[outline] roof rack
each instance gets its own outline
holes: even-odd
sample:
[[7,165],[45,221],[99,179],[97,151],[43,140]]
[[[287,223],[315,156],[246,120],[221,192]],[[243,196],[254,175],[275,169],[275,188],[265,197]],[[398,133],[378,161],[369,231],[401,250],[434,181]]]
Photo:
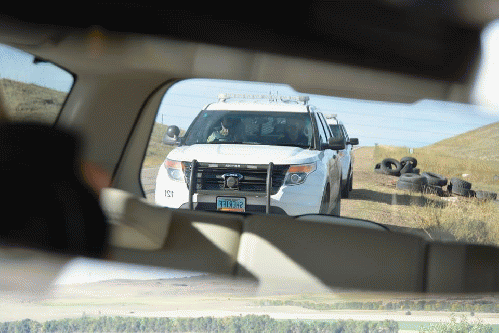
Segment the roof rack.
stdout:
[[287,103],[288,102],[294,102],[306,105],[309,100],[309,96],[283,96],[273,95],[251,94],[237,94],[223,93],[218,95],[219,102],[225,102],[229,99],[265,99],[271,102],[279,102],[279,101]]
[[330,119],[337,118],[337,114],[324,114],[324,115],[326,119]]

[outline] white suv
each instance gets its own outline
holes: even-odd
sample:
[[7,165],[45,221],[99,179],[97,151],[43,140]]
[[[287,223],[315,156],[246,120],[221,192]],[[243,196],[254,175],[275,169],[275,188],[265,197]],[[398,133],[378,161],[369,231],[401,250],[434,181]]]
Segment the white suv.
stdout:
[[343,123],[337,119],[337,115],[326,115],[326,120],[334,137],[343,138],[345,142],[345,149],[341,150],[339,153],[340,162],[342,171],[342,178],[341,182],[342,186],[341,193],[342,198],[348,198],[353,186],[353,174],[354,156],[352,152],[353,145],[358,145],[359,143],[358,138],[349,138],[348,134],[345,127]]
[[307,96],[294,97],[259,95],[220,94],[218,102],[207,105],[194,120],[183,137],[178,137],[180,131],[177,126],[170,126],[166,134],[175,139],[179,146],[170,152],[161,166],[156,181],[155,200],[158,205],[176,208],[245,212],[256,212],[295,215],[325,213],[340,215],[340,190],[341,178],[338,151],[345,148],[343,139],[335,139],[327,125],[325,117],[313,106],[309,105]]

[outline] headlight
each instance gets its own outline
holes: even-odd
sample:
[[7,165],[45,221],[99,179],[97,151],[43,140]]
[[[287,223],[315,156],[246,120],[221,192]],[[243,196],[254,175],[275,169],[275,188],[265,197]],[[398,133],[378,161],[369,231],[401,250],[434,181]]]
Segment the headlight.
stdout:
[[306,179],[309,174],[316,170],[316,164],[314,161],[314,163],[298,165],[291,165],[287,172],[284,183],[286,185],[295,185],[302,184]]
[[169,178],[175,181],[182,182],[184,182],[184,166],[182,162],[173,160],[166,159],[164,163],[168,174]]

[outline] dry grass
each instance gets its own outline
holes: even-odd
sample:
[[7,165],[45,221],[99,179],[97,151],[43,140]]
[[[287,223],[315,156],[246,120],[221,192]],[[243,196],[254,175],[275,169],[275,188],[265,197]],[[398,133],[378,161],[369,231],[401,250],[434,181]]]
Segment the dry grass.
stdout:
[[[168,125],[161,124],[159,123],[155,123],[151,135],[145,158],[143,164],[142,168],[156,167],[160,165],[165,159],[169,152],[177,146],[167,145],[162,143],[163,138],[168,128]],[[185,130],[180,129],[180,136],[185,135]]]
[[150,139],[145,158],[142,167],[145,168],[156,167],[160,165],[165,159],[165,158],[170,151],[175,147],[163,144],[162,141],[168,127],[168,125],[164,125],[157,123],[155,123]]
[[[433,200],[427,200],[424,205],[410,205],[410,214],[412,218],[408,226],[425,229],[430,235],[438,233],[450,234],[458,240],[471,243],[499,245],[499,204],[495,201],[481,201],[474,198],[461,198],[456,197],[454,201],[443,200],[432,196]],[[445,150],[438,144],[414,150],[410,155],[407,148],[383,146],[377,146],[374,151],[374,158],[372,165],[388,157],[399,159],[405,156],[414,156],[418,161],[418,166],[422,172],[433,172],[441,174],[448,178],[457,177],[464,179],[472,183],[472,189],[499,192],[499,160],[492,158],[493,154],[484,152],[488,159],[478,159],[472,154],[466,156],[467,147],[459,147],[454,150],[447,146],[453,140],[445,140]],[[464,135],[460,135],[456,143],[463,142],[475,142]],[[458,150],[462,157],[456,157]],[[479,135],[474,130],[472,135]],[[491,126],[486,126],[487,132]],[[495,149],[492,144],[491,149]]]
[[436,143],[427,147],[426,148],[437,153],[460,158],[464,157],[476,160],[498,162],[499,160],[499,122],[496,122],[459,135],[453,137]]
[[414,226],[426,230],[430,235],[443,232],[453,235],[457,240],[469,243],[494,245],[499,246],[499,205],[495,202],[489,201],[485,202],[474,199],[467,199],[463,198],[455,202],[451,202],[443,205],[429,203],[423,207],[411,206],[411,210],[414,220]]
[[385,158],[391,157],[399,160],[405,156],[411,156],[416,158],[418,162],[417,167],[423,172],[432,172],[441,174],[448,178],[457,177],[464,179],[472,183],[474,190],[486,190],[499,192],[499,159],[482,160],[464,154],[459,157],[454,156],[451,149],[445,153],[433,146],[431,146],[415,149],[411,155],[406,147],[376,146],[374,153],[373,169],[375,164],[380,162]]
[[50,124],[54,123],[68,93],[66,93],[33,84],[29,84],[7,79],[1,79],[0,84],[5,101],[4,102],[9,118],[15,121],[33,121],[46,123]]

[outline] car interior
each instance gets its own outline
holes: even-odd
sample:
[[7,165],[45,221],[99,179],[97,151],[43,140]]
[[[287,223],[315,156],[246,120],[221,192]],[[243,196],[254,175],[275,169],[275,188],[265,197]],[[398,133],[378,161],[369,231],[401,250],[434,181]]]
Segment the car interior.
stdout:
[[[428,2],[373,0],[346,2],[305,2],[295,6],[249,5],[242,11],[210,4],[189,7],[135,3],[100,3],[76,6],[79,15],[58,15],[39,4],[32,8],[37,15],[11,10],[0,13],[0,43],[33,54],[38,61],[51,62],[73,74],[74,83],[52,128],[77,134],[83,143],[79,152],[82,159],[99,165],[112,176],[111,186],[102,190],[98,199],[108,221],[99,221],[74,209],[63,212],[72,225],[60,226],[66,231],[47,229],[51,237],[62,237],[70,244],[88,241],[81,234],[87,227],[107,233],[100,250],[89,253],[86,246],[50,248],[26,233],[16,238],[8,238],[9,228],[1,230],[1,256],[13,263],[8,274],[2,274],[6,288],[33,292],[29,284],[7,279],[14,274],[28,274],[32,265],[60,260],[64,262],[74,255],[91,256],[117,262],[211,273],[222,276],[257,281],[262,291],[283,284],[290,290],[326,291],[336,288],[390,292],[460,294],[499,291],[499,249],[493,246],[433,240],[420,230],[385,225],[359,219],[320,215],[293,216],[207,212],[159,207],[147,201],[140,177],[142,164],[162,97],[172,85],[185,79],[202,78],[288,84],[301,93],[405,103],[429,99],[473,104],[473,94],[480,67],[481,32],[499,13],[499,5],[490,1],[448,1]],[[3,202],[14,203],[19,197],[10,195],[15,184],[7,183],[2,195]],[[33,252],[33,262],[15,266],[27,249]],[[23,128],[25,132],[9,133],[27,138],[41,134]],[[1,152],[13,148],[5,146],[4,129],[0,126]],[[27,198],[16,207],[29,207],[28,212],[35,209]],[[89,199],[75,194],[75,202]],[[53,259],[35,259],[36,253]],[[65,209],[54,202],[54,209]],[[58,271],[54,263],[48,270]]]

